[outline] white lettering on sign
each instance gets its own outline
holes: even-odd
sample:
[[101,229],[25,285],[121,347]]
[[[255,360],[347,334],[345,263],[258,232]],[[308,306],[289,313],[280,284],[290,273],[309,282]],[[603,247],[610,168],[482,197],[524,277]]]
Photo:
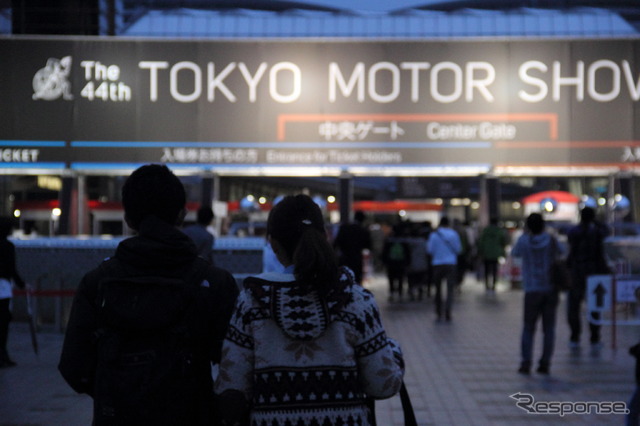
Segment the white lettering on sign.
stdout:
[[103,80],[118,81],[120,74],[120,68],[116,65],[109,65],[109,66],[102,64],[98,61],[83,60],[80,65],[84,68],[85,72],[85,80],[89,80],[93,79],[98,80]]
[[[248,90],[248,101],[254,103],[257,99],[257,89],[269,67],[268,63],[261,63],[253,73],[245,63],[232,62],[227,64],[216,74],[216,64],[212,62],[207,63],[205,76],[200,65],[189,61],[179,62],[171,66],[167,61],[140,61],[138,65],[140,69],[149,70],[149,100],[156,103],[159,96],[159,86],[163,70],[169,69],[169,94],[174,100],[185,103],[190,103],[199,100],[202,94],[203,80],[206,84],[206,93],[207,101],[212,102],[216,101],[216,92],[220,92],[229,102],[237,102],[238,96],[225,81],[239,73]],[[302,73],[298,65],[291,62],[283,61],[275,64],[269,69],[267,82],[269,95],[273,101],[280,103],[290,103],[299,99],[302,92]],[[191,90],[183,93],[179,88],[190,85]]]
[[[180,102],[187,103],[195,101],[199,98],[202,92],[202,73],[199,66],[192,62],[185,61],[175,64],[170,71],[170,93],[174,99]],[[178,88],[179,72],[185,70],[190,71],[194,75],[188,80],[193,82],[193,92],[186,94],[180,93]],[[186,74],[191,74],[187,72]]]
[[469,140],[477,138],[478,130],[478,125],[466,125],[457,123],[455,124],[444,124],[437,122],[432,122],[427,125],[426,131],[428,138],[432,140]]
[[[350,99],[360,103],[369,102],[384,104],[408,100],[412,103],[431,101],[443,104],[459,102],[470,103],[480,101],[491,103],[498,101],[495,93],[506,93],[496,82],[509,81],[510,76],[499,76],[495,66],[488,61],[470,61],[459,63],[451,61],[432,62],[422,61],[381,61],[370,63],[359,61],[348,67],[332,60],[327,65],[327,75],[323,77],[314,69],[306,84],[315,88],[325,79],[328,102],[333,103]],[[303,96],[303,66],[294,62],[285,60],[271,64],[264,62],[250,66],[243,61],[222,63],[210,62],[202,63],[186,60],[173,63],[166,61],[138,61],[138,68],[148,72],[148,94],[150,102],[156,102],[162,93],[181,103],[193,103],[205,96],[208,102],[219,100],[235,103],[244,98],[251,103],[259,102],[260,93],[277,103],[286,104],[301,100]],[[564,97],[570,96],[579,102],[589,99],[601,103],[613,101],[626,94],[634,101],[640,101],[640,75],[634,72],[628,60],[618,62],[603,58],[592,62],[578,61],[569,64],[559,61],[544,62],[537,60],[526,60],[517,67],[517,77],[523,86],[514,94],[522,101],[529,103],[543,102],[548,99],[558,102]],[[122,73],[118,66],[102,64],[98,61],[86,60],[81,62],[86,80],[116,84]],[[128,94],[119,87],[112,90],[109,86],[107,100],[119,100]],[[170,89],[162,92],[163,87]]]
[[[228,62],[200,61],[188,56],[174,62],[163,60],[138,60],[138,69],[147,79],[129,75],[128,66],[104,62],[95,58],[83,58],[75,70],[81,74],[71,80],[72,64],[71,55],[61,59],[49,58],[46,64],[33,78],[33,99],[51,101],[59,99],[72,100],[71,81],[84,80],[80,93],[83,98],[90,101],[128,102],[132,100],[133,90],[125,79],[130,78],[142,83],[136,85],[151,102],[157,102],[161,96],[180,103],[195,103],[204,98],[208,102],[221,101],[235,103],[244,100],[250,103],[260,102],[260,95],[280,104],[288,104],[303,100],[307,87],[315,95],[315,91],[322,87],[324,100],[333,103],[348,100],[360,103],[385,104],[410,102],[414,104],[431,102],[443,104],[483,102],[504,104],[506,95],[527,103],[537,103],[547,101],[560,102],[564,97],[580,102],[589,101],[607,103],[623,97],[635,102],[640,101],[640,77],[631,60],[601,57],[590,60],[548,60],[527,59],[513,65],[481,60],[476,56],[470,60],[429,62],[413,55],[397,61],[382,60],[374,61],[364,55],[347,65],[330,58],[325,62],[313,62],[313,69],[305,69],[305,63],[296,63],[295,59],[284,57],[275,63],[237,60]],[[493,128],[487,139],[498,139]],[[512,83],[518,88],[510,91]],[[517,75],[504,75],[510,71]]]
[[155,102],[158,98],[158,72],[159,70],[168,68],[169,63],[165,61],[140,61],[139,64],[139,68],[149,70],[150,88],[150,101]]
[[370,135],[382,135],[387,136],[391,140],[395,140],[406,132],[402,129],[395,120],[388,123],[381,123],[377,124],[373,121],[368,121],[351,122],[349,121],[335,122],[327,121],[320,124],[318,128],[320,136],[327,140],[349,141],[362,140],[366,139]]
[[[402,71],[409,71],[408,83],[411,101],[415,103],[420,102],[421,94],[420,88],[421,80],[421,72],[428,73],[429,93],[433,99],[442,103],[450,103],[463,99],[467,102],[473,102],[477,91],[486,102],[494,102],[494,97],[488,87],[495,82],[496,73],[494,67],[489,62],[469,62],[463,67],[453,62],[445,61],[432,65],[427,62],[401,62],[399,66],[390,62],[382,62],[374,63],[367,71],[364,63],[360,62],[355,65],[348,79],[336,61],[329,64],[329,102],[337,102],[339,95],[347,99],[354,94],[358,102],[365,102],[366,96],[373,101],[379,103],[388,103],[396,100],[401,96],[402,82]],[[383,85],[376,84],[382,73],[386,74],[389,84]],[[386,88],[386,93],[381,93],[381,87]],[[477,70],[483,75],[478,76]]]
[[0,162],[17,162],[22,163],[37,162],[39,154],[39,149],[15,149],[8,148],[4,149],[0,149]]
[[373,164],[400,163],[403,161],[401,152],[388,151],[370,150],[354,151],[356,150],[333,150],[321,151],[317,150],[309,151],[299,151],[277,150],[267,149],[265,155],[266,163],[271,164],[315,164],[319,163],[362,164]]
[[438,122],[432,122],[427,124],[426,131],[427,137],[431,140],[511,140],[515,139],[517,132],[516,126],[508,123],[501,123],[483,122],[479,124],[464,124],[458,123],[446,124]]
[[121,73],[119,65],[105,65],[98,61],[88,60],[83,60],[80,64],[84,71],[84,77],[87,82],[81,90],[81,96],[91,101],[98,100],[116,102],[130,101],[132,97],[132,91],[130,86],[119,80]]
[[[630,98],[634,101],[640,100],[640,78],[634,75],[628,61],[623,60],[620,65],[610,60],[601,59],[595,61],[587,66],[584,61],[577,61],[574,68],[568,71],[562,68],[562,64],[558,61],[553,62],[551,68],[551,91],[553,101],[557,102],[561,100],[563,88],[572,89],[577,101],[583,101],[586,95],[592,100],[599,102],[609,102],[619,97],[622,91],[622,83],[623,77]],[[547,98],[549,91],[549,83],[542,78],[550,71],[548,65],[539,61],[526,61],[519,68],[518,74],[521,80],[528,85],[533,86],[533,91],[519,90],[518,97],[523,101],[532,103],[541,102]]]
[[248,164],[255,164],[258,160],[258,151],[254,149],[246,149],[216,148],[207,149],[189,148],[164,148],[162,156],[160,162],[180,163],[222,163],[229,164],[233,163]]

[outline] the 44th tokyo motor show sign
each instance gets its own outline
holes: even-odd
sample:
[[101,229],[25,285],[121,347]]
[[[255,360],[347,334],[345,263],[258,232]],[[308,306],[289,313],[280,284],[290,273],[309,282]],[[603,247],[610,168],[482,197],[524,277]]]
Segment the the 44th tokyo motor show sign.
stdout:
[[0,161],[6,165],[84,168],[142,162],[219,165],[302,166],[313,164],[368,167],[439,164],[444,165],[618,167],[633,166],[640,158],[639,127],[640,71],[640,42],[632,40],[497,41],[271,41],[241,41],[175,40],[13,37],[0,39]]

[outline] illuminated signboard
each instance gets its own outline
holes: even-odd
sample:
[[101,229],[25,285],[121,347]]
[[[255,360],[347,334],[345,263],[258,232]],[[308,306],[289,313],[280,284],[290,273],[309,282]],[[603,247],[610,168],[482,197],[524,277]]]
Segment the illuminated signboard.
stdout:
[[640,159],[639,114],[640,84],[639,41],[627,40],[501,41],[174,41],[86,38],[0,38],[0,162],[6,167],[64,167],[86,169],[150,162],[224,167],[315,165],[370,168],[445,165],[453,167],[482,166],[631,167]]

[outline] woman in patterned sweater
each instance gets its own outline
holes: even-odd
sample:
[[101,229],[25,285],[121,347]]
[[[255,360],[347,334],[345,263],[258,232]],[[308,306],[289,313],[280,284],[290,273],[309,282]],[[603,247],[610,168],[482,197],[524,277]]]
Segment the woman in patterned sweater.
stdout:
[[386,336],[375,301],[371,293],[355,283],[350,269],[338,268],[333,250],[327,241],[322,212],[309,196],[287,196],[271,210],[268,221],[267,233],[271,246],[286,270],[282,273],[271,272],[245,279],[244,290],[238,299],[224,345],[216,387],[219,411],[223,425],[281,426],[370,425],[372,418],[366,403],[366,397],[381,399],[390,397],[399,391],[404,373],[402,357],[399,346]]

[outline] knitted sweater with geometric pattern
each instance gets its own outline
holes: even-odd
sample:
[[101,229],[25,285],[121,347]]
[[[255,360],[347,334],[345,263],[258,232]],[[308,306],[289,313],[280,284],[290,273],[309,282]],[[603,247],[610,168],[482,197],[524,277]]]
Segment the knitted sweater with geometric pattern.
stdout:
[[340,275],[340,286],[321,299],[316,291],[303,291],[291,273],[268,273],[245,279],[245,288],[239,296],[223,348],[222,358],[215,389],[220,398],[221,415],[226,425],[245,421],[248,414],[251,425],[264,426],[279,425],[283,426],[370,425],[370,414],[365,403],[366,396],[379,399],[391,397],[399,391],[404,373],[402,357],[399,346],[386,336],[373,295],[354,282],[350,270],[342,269]]

